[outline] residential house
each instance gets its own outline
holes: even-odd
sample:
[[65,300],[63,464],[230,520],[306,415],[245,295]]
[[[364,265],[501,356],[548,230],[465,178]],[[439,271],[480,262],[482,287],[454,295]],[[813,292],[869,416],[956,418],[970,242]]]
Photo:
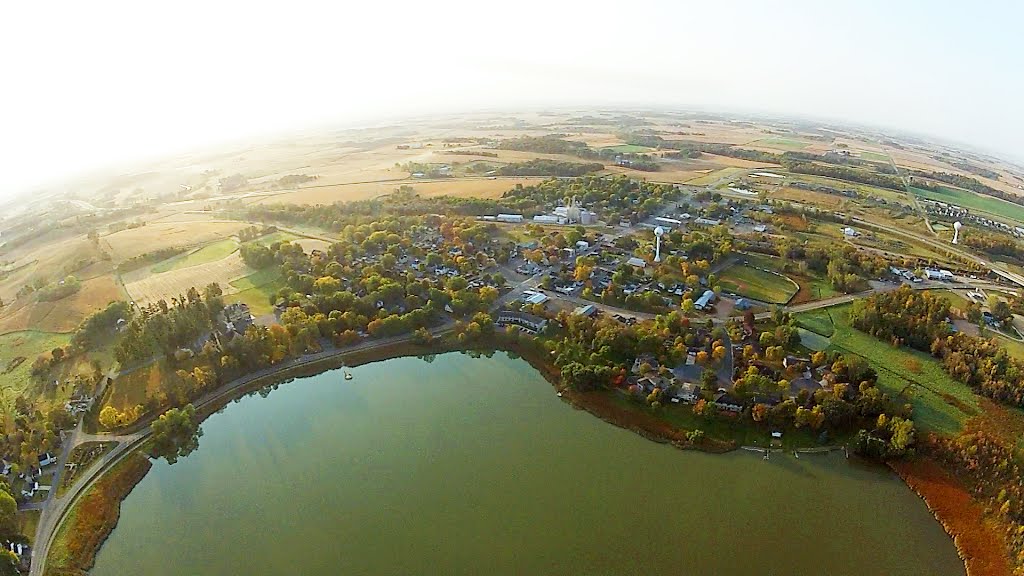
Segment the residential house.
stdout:
[[519,311],[509,310],[503,310],[498,313],[496,324],[500,326],[506,326],[513,325],[533,333],[537,333],[543,331],[547,325],[547,320],[543,318]]
[[743,411],[744,406],[742,400],[725,391],[720,390],[713,400],[712,404],[722,410],[735,413],[739,413]]

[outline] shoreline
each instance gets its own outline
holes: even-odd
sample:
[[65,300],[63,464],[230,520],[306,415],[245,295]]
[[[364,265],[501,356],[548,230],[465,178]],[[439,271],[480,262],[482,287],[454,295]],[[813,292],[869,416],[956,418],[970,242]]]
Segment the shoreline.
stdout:
[[983,505],[974,499],[962,484],[932,459],[918,458],[914,460],[893,461],[888,464],[912,490],[923,500],[934,517],[952,539],[958,555],[964,563],[966,576],[1012,576],[1012,571],[1009,562],[1005,540],[985,515]]
[[[731,452],[741,448],[736,442],[706,438],[696,445],[688,441],[683,430],[640,410],[627,410],[610,402],[606,391],[580,392],[561,386],[560,373],[549,360],[542,344],[535,340],[495,333],[472,342],[456,342],[440,336],[427,345],[405,339],[357,350],[337,350],[326,356],[299,362],[267,374],[240,377],[210,398],[198,412],[202,421],[232,402],[267,386],[274,386],[346,366],[352,367],[399,358],[461,352],[505,352],[523,359],[541,374],[573,409],[583,410],[607,423],[632,432],[652,441],[684,450],[695,450],[716,454]],[[997,555],[985,550],[985,538],[966,540],[963,536],[971,525],[955,521],[965,512],[976,508],[977,515],[981,514],[981,506],[960,486],[965,500],[959,499],[946,507],[936,504],[942,497],[939,492],[931,492],[930,477],[917,464],[929,466],[927,472],[951,478],[934,460],[893,462],[889,465],[911,489],[923,499],[936,519],[950,536],[964,564],[968,576],[1010,576],[1011,572],[1002,548]],[[55,574],[86,574],[102,545],[116,527],[121,502],[145,476],[144,471],[116,501],[109,504],[114,510],[112,523],[101,527],[93,550],[87,556],[89,566],[70,566]],[[54,545],[60,541],[69,519],[76,515],[82,502],[112,472],[112,468],[102,474],[67,512],[53,537],[44,574],[52,573],[49,558],[53,553]],[[115,468],[141,452],[135,447],[116,464]],[[151,466],[147,456],[146,473]]]

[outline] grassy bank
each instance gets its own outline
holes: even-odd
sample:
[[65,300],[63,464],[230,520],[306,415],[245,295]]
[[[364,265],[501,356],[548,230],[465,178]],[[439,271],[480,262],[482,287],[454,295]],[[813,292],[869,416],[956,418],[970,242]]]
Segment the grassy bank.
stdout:
[[979,413],[978,398],[970,388],[950,377],[936,360],[927,354],[903,347],[894,347],[852,327],[848,319],[849,304],[797,315],[798,322],[804,328],[831,338],[830,348],[863,357],[878,373],[878,387],[896,400],[910,402],[913,407],[913,419],[920,430],[952,436],[961,431],[965,422]]
[[135,451],[100,477],[93,486],[88,489],[69,512],[51,544],[44,572],[45,576],[85,576],[94,563],[96,552],[116,525],[119,518],[121,502],[150,469],[153,464],[142,454]]
[[953,539],[959,555],[964,560],[967,576],[1010,576],[1012,572],[1007,557],[1007,547],[1000,531],[985,516],[983,506],[974,499],[961,483],[947,473],[933,460],[919,458],[911,460],[899,460],[891,463],[892,467],[908,485],[923,499],[936,518]]

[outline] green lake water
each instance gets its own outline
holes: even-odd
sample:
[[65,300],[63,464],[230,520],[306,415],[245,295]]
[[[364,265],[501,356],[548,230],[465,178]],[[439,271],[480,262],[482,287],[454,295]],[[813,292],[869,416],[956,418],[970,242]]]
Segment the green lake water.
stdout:
[[643,439],[565,404],[526,362],[499,353],[486,359],[451,353],[427,361],[415,358],[397,359],[353,368],[354,380],[345,381],[340,370],[282,384],[267,396],[249,395],[206,420],[199,450],[171,467],[160,460],[123,503],[120,522],[98,555],[93,576],[272,575],[574,574],[783,575],[964,575],[951,541],[921,502],[892,472],[847,461],[843,456],[775,456],[768,462],[750,451],[716,455],[682,451]]

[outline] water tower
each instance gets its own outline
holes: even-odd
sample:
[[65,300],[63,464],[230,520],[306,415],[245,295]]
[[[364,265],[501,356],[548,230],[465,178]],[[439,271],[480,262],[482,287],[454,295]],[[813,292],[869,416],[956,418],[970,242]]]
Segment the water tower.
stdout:
[[958,238],[960,231],[962,227],[962,223],[960,221],[956,221],[953,226],[954,226],[954,237],[952,241],[953,244],[958,244]]
[[655,263],[661,262],[660,251],[661,239],[665,232],[664,228],[659,226],[655,228],[654,233],[656,237],[656,254],[654,260]]

